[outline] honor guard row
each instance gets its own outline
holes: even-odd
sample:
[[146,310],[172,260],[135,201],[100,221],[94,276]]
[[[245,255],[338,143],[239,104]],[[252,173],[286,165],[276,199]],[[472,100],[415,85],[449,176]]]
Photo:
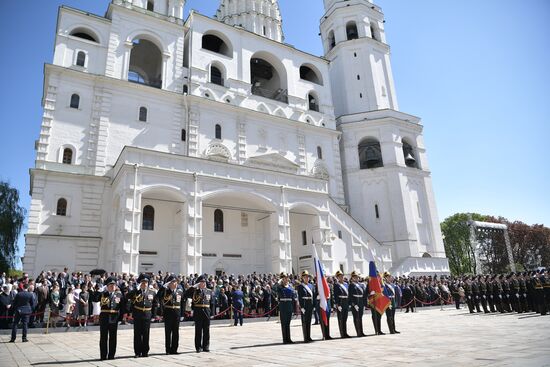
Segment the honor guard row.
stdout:
[[137,281],[139,286],[127,294],[126,299],[127,310],[123,310],[122,305],[125,304],[122,293],[117,290],[117,280],[111,277],[106,280],[106,290],[101,293],[100,302],[101,307],[100,322],[100,360],[114,359],[117,345],[117,329],[120,316],[126,311],[131,312],[134,322],[134,348],[135,358],[147,357],[150,349],[149,343],[151,320],[159,308],[161,313],[164,318],[166,354],[178,354],[180,320],[186,299],[191,299],[195,326],[195,347],[197,352],[209,352],[209,346],[210,310],[213,299],[211,290],[206,287],[206,279],[203,275],[197,279],[197,284],[184,291],[174,275],[170,275],[165,279],[164,286],[157,294],[149,288],[150,278],[147,274],[141,274]]

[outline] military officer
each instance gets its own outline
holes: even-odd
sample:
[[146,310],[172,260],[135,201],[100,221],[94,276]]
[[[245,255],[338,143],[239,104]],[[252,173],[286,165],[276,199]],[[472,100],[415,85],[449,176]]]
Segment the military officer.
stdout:
[[186,290],[184,294],[185,298],[191,298],[195,328],[195,348],[197,353],[203,352],[210,352],[209,346],[210,334],[210,327],[211,307],[213,300],[212,290],[208,289],[206,286],[206,278],[203,276],[199,276],[195,285]]
[[400,332],[396,330],[395,323],[396,298],[395,295],[395,286],[393,283],[393,277],[388,272],[384,272],[384,276],[383,293],[390,299],[390,303],[389,307],[385,311],[387,319],[387,323],[391,334],[400,334]]
[[310,278],[308,270],[304,270],[301,275],[302,279],[302,283],[298,287],[298,298],[300,306],[301,312],[301,317],[303,334],[305,344],[314,341],[311,337],[311,324],[314,305],[314,300],[316,297],[316,292],[314,286],[309,282]]
[[472,289],[472,285],[470,277],[466,277],[464,285],[464,288],[466,300],[467,305],[470,313],[474,313],[474,302],[473,297],[474,297]]
[[149,348],[149,341],[151,318],[155,313],[157,306],[157,301],[154,292],[149,289],[150,276],[141,273],[137,280],[139,287],[128,294],[128,300],[129,310],[132,314],[134,322],[134,346],[135,358],[144,357],[148,357]]
[[520,290],[519,294],[520,298],[520,305],[522,309],[523,312],[528,312],[529,310],[528,300],[527,289],[527,283],[523,273],[518,273],[519,290]]
[[277,289],[277,293],[279,304],[280,318],[282,333],[283,344],[293,344],[293,341],[291,339],[290,327],[290,323],[292,318],[293,310],[296,300],[296,295],[294,290],[289,283],[288,277],[284,272],[280,274],[280,283]]
[[550,309],[550,277],[548,273],[548,270],[546,270],[546,274],[545,275],[545,270],[541,270],[541,282],[543,286],[544,291],[544,295],[546,306],[546,310]]
[[365,289],[363,284],[359,282],[359,275],[355,270],[351,274],[351,281],[349,285],[349,303],[351,307],[354,323],[358,338],[360,337],[366,336],[363,331],[362,319],[364,308],[364,303]]
[[178,284],[177,278],[173,275],[170,275],[166,278],[164,287],[158,294],[159,301],[164,319],[165,333],[165,348],[166,354],[178,354],[179,336],[180,314],[181,310],[183,307],[183,290]]
[[495,286],[494,281],[494,277],[492,276],[488,276],[486,277],[487,291],[487,300],[489,309],[492,313],[496,312],[495,306],[494,289]]
[[480,301],[482,307],[484,311],[484,313],[489,313],[489,311],[487,307],[488,297],[488,290],[486,281],[487,277],[488,276],[479,276],[478,278],[479,280],[479,284],[478,282],[479,287]]
[[546,315],[547,311],[545,299],[545,287],[546,280],[543,274],[541,277],[541,272],[537,269],[536,275],[534,279],[535,298],[536,306],[536,311],[542,315]]
[[510,281],[510,296],[511,302],[513,306],[514,311],[518,313],[522,313],[522,308],[520,294],[520,286],[519,282],[515,273],[511,273],[510,276],[511,280]]
[[347,338],[351,337],[347,334],[347,321],[349,310],[349,298],[348,283],[345,282],[343,273],[339,269],[335,275],[337,281],[334,287],[334,300],[337,311],[338,322],[341,338]]
[[123,295],[116,287],[116,279],[112,277],[109,277],[106,282],[106,290],[100,294],[100,305],[101,309],[100,318],[100,356],[101,360],[109,359],[110,360],[114,359],[117,345],[117,330],[119,317]]
[[472,280],[471,284],[473,296],[472,297],[473,302],[477,312],[481,314],[480,303],[480,288],[478,278],[472,276]]

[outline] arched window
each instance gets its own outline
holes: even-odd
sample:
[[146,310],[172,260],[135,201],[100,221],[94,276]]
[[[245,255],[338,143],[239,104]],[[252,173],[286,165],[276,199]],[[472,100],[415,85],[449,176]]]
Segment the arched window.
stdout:
[[205,34],[202,38],[202,48],[216,53],[222,54],[229,57],[232,57],[232,50],[229,44],[223,40],[219,37],[213,34]]
[[323,159],[322,150],[323,149],[319,146],[317,146],[317,156],[319,159]]
[[147,2],[147,10],[150,11],[154,11],[154,2],[155,1],[149,0]]
[[68,148],[66,148],[63,150],[62,163],[65,164],[72,164],[73,158],[73,153],[72,149]]
[[186,131],[187,130],[183,129],[181,131],[181,141],[185,142],[186,140]]
[[313,69],[313,68],[306,65],[302,65],[300,68],[300,79],[305,80],[321,85],[323,85],[322,79],[319,73]]
[[70,102],[70,108],[78,109],[79,107],[80,100],[80,96],[77,94],[72,94]]
[[216,124],[215,127],[215,138],[218,139],[222,139],[222,129],[220,125],[218,124]]
[[97,37],[95,37],[91,31],[87,29],[83,28],[78,28],[73,30],[70,34],[71,36],[75,37],[94,42],[98,43]]
[[346,24],[346,30],[347,40],[351,40],[359,38],[358,37],[358,33],[357,26],[355,22],[351,21]]
[[224,85],[224,81],[222,73],[219,68],[215,66],[211,66],[210,75],[210,79],[211,83],[223,86]]
[[78,66],[83,67],[85,66],[86,58],[86,53],[82,51],[79,51],[77,55],[76,64]]
[[309,110],[315,111],[319,112],[319,105],[317,99],[311,92],[309,95],[308,93],[308,105]]
[[328,42],[329,50],[333,49],[336,45],[334,31],[331,30],[328,35]]
[[136,38],[132,41],[133,45],[131,50],[128,74],[128,81],[146,85],[157,88],[162,88],[162,76],[163,62],[162,53],[155,43],[145,39]]
[[67,200],[63,198],[59,198],[57,202],[56,215],[61,216],[66,216],[67,214]]
[[370,169],[374,168],[383,167],[383,162],[380,144],[376,139],[368,138],[361,141],[358,146],[358,150],[360,166],[360,169]]
[[288,93],[285,66],[273,55],[261,52],[254,55],[250,60],[251,86],[252,84],[251,93],[255,95],[285,103],[288,103]]
[[142,230],[148,230],[153,231],[154,229],[155,211],[153,207],[149,205],[147,205],[143,208],[142,217]]
[[217,232],[224,232],[224,215],[222,210],[218,209],[217,208],[214,212],[214,231]]
[[405,161],[406,166],[408,167],[415,168],[419,168],[418,163],[416,159],[414,149],[411,144],[409,144],[406,140],[402,140],[403,149],[403,153]]
[[142,106],[139,110],[139,121],[143,122],[147,122],[147,116],[148,112],[147,108]]

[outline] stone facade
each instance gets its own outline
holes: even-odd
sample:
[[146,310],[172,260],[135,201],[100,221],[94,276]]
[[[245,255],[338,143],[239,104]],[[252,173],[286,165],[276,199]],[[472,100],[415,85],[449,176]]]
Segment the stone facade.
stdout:
[[[36,275],[40,270],[69,268],[84,271],[98,267],[121,272],[170,270],[178,273],[296,272],[312,268],[312,243],[329,273],[338,270],[368,272],[368,260],[375,260],[381,269],[405,273],[448,272],[419,119],[398,111],[380,9],[367,1],[324,1],[327,12],[321,23],[326,58],[316,57],[284,44],[277,0],[221,2],[216,20],[193,12],[183,21],[183,0],[113,0],[104,18],[63,6],[59,13],[53,63],[45,66],[42,128],[36,146],[36,165],[31,171],[31,204],[23,270]],[[362,161],[374,151],[380,151],[383,166],[365,168]],[[364,138],[376,140],[381,147],[362,154]],[[350,37],[349,19],[354,19],[356,37]]]

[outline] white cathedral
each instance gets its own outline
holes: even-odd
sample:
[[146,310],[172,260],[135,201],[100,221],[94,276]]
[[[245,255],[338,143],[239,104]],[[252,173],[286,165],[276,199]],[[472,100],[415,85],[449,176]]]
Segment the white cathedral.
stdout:
[[450,272],[445,255],[419,117],[399,112],[381,9],[370,0],[324,0],[325,14],[319,23],[325,56],[318,57],[285,44],[278,0],[222,0],[214,19],[192,11],[183,21],[184,0],[112,0],[104,17],[65,7],[59,9],[53,63],[45,66],[42,119],[35,164],[30,173],[32,194],[23,270],[35,275],[44,270],[89,271],[96,268],[129,273],[167,271],[184,274],[201,273],[299,272],[312,267],[313,245],[328,273],[338,270],[368,272],[368,261],[374,260],[380,270],[412,275]]

